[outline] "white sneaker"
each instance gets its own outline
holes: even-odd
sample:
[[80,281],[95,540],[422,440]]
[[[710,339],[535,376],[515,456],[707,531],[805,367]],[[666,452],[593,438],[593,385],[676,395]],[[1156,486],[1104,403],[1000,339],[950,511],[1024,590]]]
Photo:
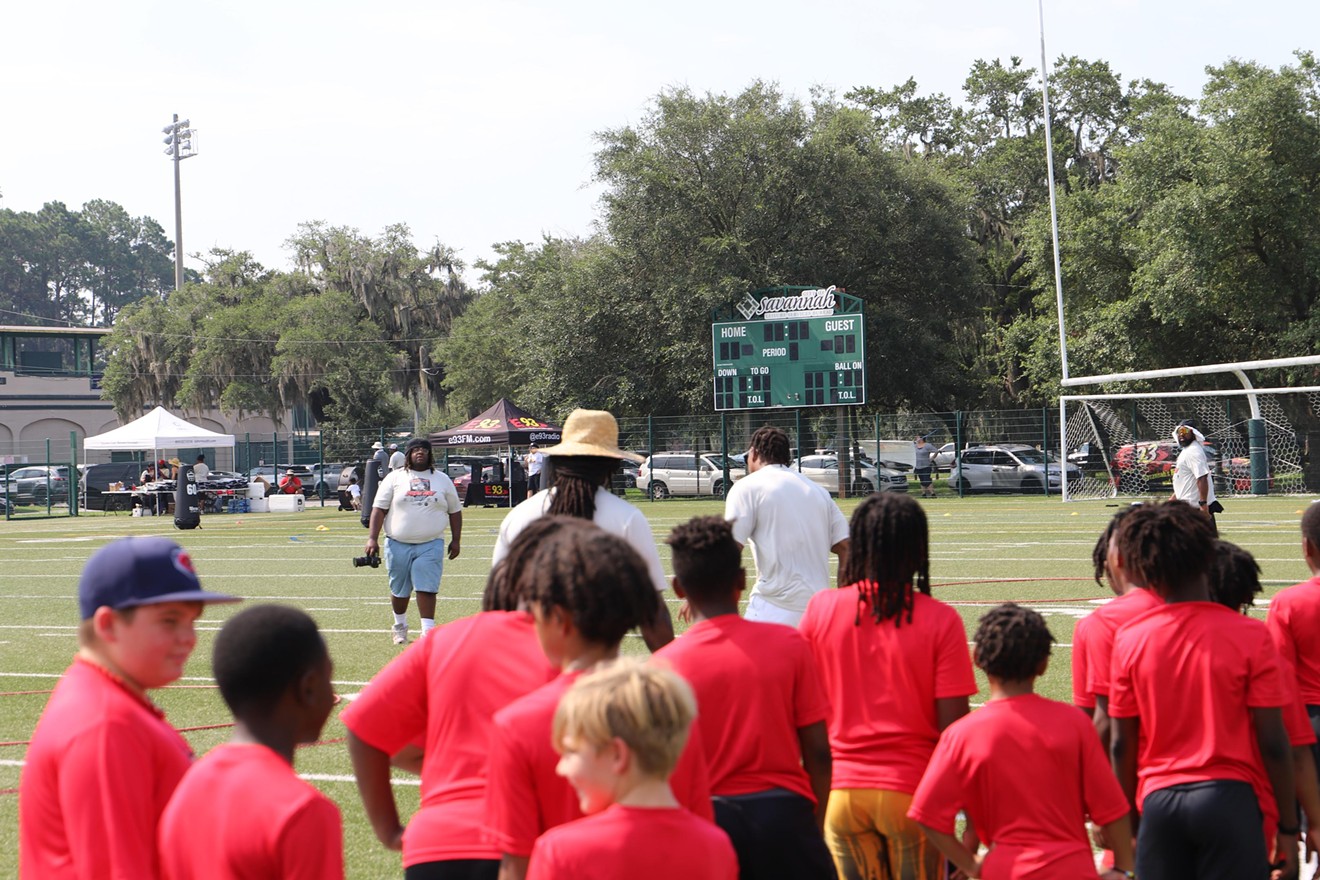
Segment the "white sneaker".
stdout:
[[393,638],[393,644],[400,645],[408,644],[408,625],[406,624],[395,624],[392,626]]

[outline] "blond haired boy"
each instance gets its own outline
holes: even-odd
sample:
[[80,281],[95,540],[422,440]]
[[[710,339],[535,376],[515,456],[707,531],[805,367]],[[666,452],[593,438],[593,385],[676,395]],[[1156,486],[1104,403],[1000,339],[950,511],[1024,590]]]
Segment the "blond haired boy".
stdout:
[[572,783],[586,817],[549,830],[537,839],[531,857],[527,880],[589,880],[627,876],[634,880],[658,880],[675,876],[693,880],[729,880],[738,876],[737,859],[728,837],[717,826],[681,808],[667,782],[686,743],[697,709],[690,687],[672,671],[623,660],[579,679],[564,695],[554,717],[552,738],[561,756],[556,772]]

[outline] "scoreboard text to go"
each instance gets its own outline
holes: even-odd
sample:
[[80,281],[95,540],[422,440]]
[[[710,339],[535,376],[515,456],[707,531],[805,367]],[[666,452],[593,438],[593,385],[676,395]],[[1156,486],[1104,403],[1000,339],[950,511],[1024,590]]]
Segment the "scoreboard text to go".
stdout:
[[713,323],[712,328],[715,409],[719,411],[779,407],[802,407],[865,403],[865,354],[863,316],[858,314],[803,319]]

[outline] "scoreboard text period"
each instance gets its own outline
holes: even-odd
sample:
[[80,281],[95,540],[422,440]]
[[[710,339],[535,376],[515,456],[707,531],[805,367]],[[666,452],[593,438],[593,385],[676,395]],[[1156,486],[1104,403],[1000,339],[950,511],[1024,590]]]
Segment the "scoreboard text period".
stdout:
[[715,410],[720,411],[783,407],[854,405],[865,403],[865,361],[864,322],[860,300],[833,288],[781,288],[749,294],[735,306],[737,312],[751,320],[713,322],[712,329]]

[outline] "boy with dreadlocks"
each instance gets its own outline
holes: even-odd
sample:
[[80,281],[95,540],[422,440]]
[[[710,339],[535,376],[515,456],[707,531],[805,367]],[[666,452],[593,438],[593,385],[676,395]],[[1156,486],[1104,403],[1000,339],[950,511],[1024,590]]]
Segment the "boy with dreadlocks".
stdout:
[[[1313,752],[1317,740],[1298,690],[1296,676],[1290,663],[1285,660],[1281,663],[1289,704],[1284,709],[1283,718],[1292,748],[1298,800],[1307,823],[1305,842],[1308,858],[1320,851],[1320,789]],[[1210,594],[1211,600],[1246,615],[1254,603],[1254,597],[1263,590],[1259,581],[1260,567],[1249,552],[1227,541],[1217,540],[1215,544],[1215,562],[1210,574]],[[1266,827],[1266,840],[1272,839],[1274,829]]]
[[692,686],[699,705],[708,707],[695,724],[708,760],[716,821],[734,843],[742,880],[837,878],[821,832],[830,786],[830,754],[826,723],[830,711],[809,646],[797,631],[784,625],[746,620],[738,615],[738,602],[746,582],[731,524],[717,516],[698,517],[675,527],[667,540],[672,550],[675,594],[689,602],[694,622],[684,635],[656,653],[655,662],[670,666]]
[[[601,662],[617,658],[623,635],[655,613],[659,601],[642,560],[627,542],[583,520],[557,517],[560,527],[551,535],[537,542],[508,576],[518,600],[530,609],[541,648],[552,667],[561,671],[559,677],[505,707],[494,716],[494,730],[488,748],[485,827],[502,856],[500,880],[523,880],[536,838],[546,830],[583,816],[573,788],[554,772],[559,759],[551,739],[552,721],[561,696],[578,678]],[[713,819],[707,769],[699,739],[689,741],[670,781],[679,803],[702,818]]]
[[842,880],[882,877],[928,880],[941,876],[941,855],[907,814],[914,793],[942,731],[969,710],[968,697],[976,691],[964,627],[957,611],[930,596],[926,513],[914,498],[886,493],[871,495],[856,508],[850,526],[850,550],[838,580],[847,586],[813,595],[800,626],[815,655],[832,708],[828,724],[833,766],[825,829],[827,842]]
[[531,496],[511,510],[501,523],[491,561],[496,564],[505,556],[512,541],[528,524],[545,515],[559,515],[586,520],[625,540],[644,561],[653,587],[661,599],[655,606],[655,612],[639,622],[638,627],[648,648],[654,652],[674,639],[672,619],[663,598],[666,582],[657,546],[648,521],[639,510],[607,489],[623,458],[641,463],[644,457],[618,449],[618,424],[609,412],[578,409],[571,413],[564,424],[561,444],[541,451],[548,457],[549,490]]
[[[480,613],[436,628],[428,637],[390,662],[339,716],[348,731],[348,745],[362,802],[377,837],[388,849],[402,849],[405,880],[496,880],[502,851],[485,838],[482,819],[486,790],[486,767],[496,712],[555,678],[537,642],[531,615],[519,610],[509,587],[509,573],[520,571],[532,549],[553,536],[567,521],[548,517],[529,526],[512,545],[509,556],[490,573]],[[390,779],[391,758],[413,743],[423,743],[421,763],[421,805],[403,828]]]
[[1142,586],[1124,565],[1113,537],[1124,520],[1136,507],[1128,507],[1112,517],[1093,549],[1092,558],[1097,584],[1103,574],[1116,598],[1102,606],[1079,622],[1073,638],[1073,681],[1074,705],[1089,711],[1102,744],[1107,750],[1109,743],[1109,676],[1115,633],[1128,622],[1163,603],[1156,595]]
[[[1214,558],[1214,538],[1208,518],[1189,505],[1173,502],[1139,507],[1123,521],[1116,536],[1122,562],[1166,603],[1127,623],[1115,637],[1110,690],[1111,752],[1115,772],[1140,820],[1137,841],[1137,873],[1145,880],[1186,877],[1236,879],[1267,876],[1271,857],[1262,832],[1262,812],[1267,823],[1288,822],[1279,826],[1272,850],[1283,860],[1284,876],[1295,876],[1297,839],[1293,766],[1281,708],[1288,704],[1278,654],[1264,625],[1210,601],[1208,577]],[[1272,790],[1272,799],[1257,795]]]
[[[989,679],[990,697],[984,708],[952,724],[941,737],[915,795],[909,814],[952,862],[968,876],[999,880],[1047,880],[1098,877],[1085,825],[1088,814],[1112,841],[1116,867],[1103,872],[1105,880],[1133,879],[1133,856],[1126,798],[1110,770],[1098,738],[1084,716],[1068,705],[1036,696],[1033,682],[1046,671],[1053,638],[1039,613],[1010,603],[991,610],[981,620],[975,636],[975,661]],[[965,810],[970,823],[991,847],[983,858],[954,836],[957,811]]]

